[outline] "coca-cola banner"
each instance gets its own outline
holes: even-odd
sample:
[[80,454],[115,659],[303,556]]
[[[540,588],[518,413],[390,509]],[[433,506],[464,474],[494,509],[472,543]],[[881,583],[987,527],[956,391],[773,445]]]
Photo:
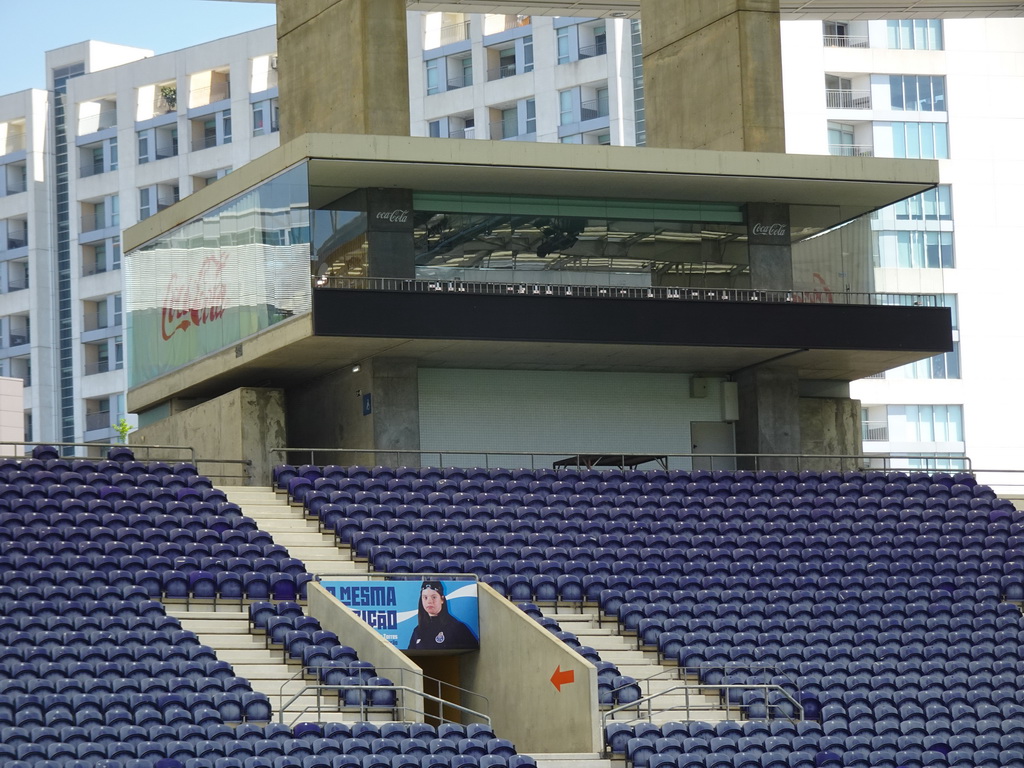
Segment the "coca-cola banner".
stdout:
[[289,317],[311,310],[308,192],[304,165],[276,177],[242,196],[128,254],[125,261],[130,386],[136,386],[235,343]]

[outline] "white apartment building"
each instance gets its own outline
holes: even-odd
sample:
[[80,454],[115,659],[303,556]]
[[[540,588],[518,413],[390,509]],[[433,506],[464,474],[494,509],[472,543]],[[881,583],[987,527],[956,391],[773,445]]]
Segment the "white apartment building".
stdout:
[[[1015,194],[1024,166],[1018,147],[1024,128],[1024,19],[917,19],[841,22],[783,20],[782,36],[787,152],[939,159],[942,187],[881,212],[871,218],[874,289],[881,293],[938,294],[953,311],[955,349],[948,354],[853,383],[850,396],[862,401],[865,451],[921,456],[922,467],[942,468],[942,458],[968,456],[979,469],[1024,468],[1024,421],[1016,409],[1024,335],[1016,295],[1024,279],[1024,219],[1017,209]],[[591,143],[644,144],[644,120],[640,22],[626,20],[428,13],[409,15],[410,81],[413,135]],[[1024,475],[1001,477],[1007,485],[1024,485]],[[849,290],[844,285],[825,285],[825,292]]]
[[270,27],[161,55],[146,50],[91,41],[52,50],[46,56],[48,90],[29,90],[0,97],[0,375],[25,381],[25,439],[70,442],[109,441],[117,435],[112,425],[126,417],[120,231],[277,146],[276,33]]
[[[1015,295],[1024,278],[1021,254],[1024,229],[1013,195],[1024,165],[1017,148],[1024,120],[1024,19],[914,20],[864,22],[784,21],[782,25],[787,152],[938,158],[943,185],[937,191],[878,213],[871,222],[876,291],[939,294],[954,311],[956,349],[951,353],[852,384],[851,395],[863,402],[865,450],[929,457],[970,456],[976,468],[1024,467],[1024,440],[1015,402],[1024,336]],[[90,42],[51,51],[47,57],[49,92],[32,90],[0,97],[0,373],[25,379],[26,439],[105,440],[115,436],[110,426],[125,414],[119,231],[277,145],[275,29],[268,28],[157,56],[140,49]],[[634,20],[410,12],[408,44],[412,135],[641,146],[645,141],[640,22]]]

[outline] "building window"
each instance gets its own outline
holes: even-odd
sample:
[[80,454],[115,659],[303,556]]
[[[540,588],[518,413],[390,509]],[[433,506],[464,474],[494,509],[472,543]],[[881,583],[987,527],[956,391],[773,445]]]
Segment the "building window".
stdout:
[[884,378],[889,379],[957,379],[961,378],[960,367],[959,342],[954,342],[952,351],[937,355],[927,359],[899,367],[885,373]]
[[253,115],[253,136],[265,135],[279,131],[279,115],[278,102],[277,98],[252,103]]
[[438,59],[431,59],[426,62],[426,91],[427,95],[431,95],[440,93],[440,68]]
[[433,138],[441,137],[441,120],[436,120],[434,121],[430,121],[428,125],[429,132],[429,136]]
[[575,122],[574,98],[575,90],[567,90],[559,93],[560,117],[559,125],[568,125]]
[[565,64],[571,62],[569,27],[562,27],[556,30],[556,44],[557,64]]
[[523,72],[528,73],[534,71],[534,62],[533,39],[532,35],[528,35],[523,38]]
[[887,48],[894,49],[938,50],[943,50],[943,36],[941,19],[892,19],[887,21]]
[[887,211],[891,211],[891,215],[895,220],[910,221],[952,221],[951,198],[951,189],[949,185],[941,185],[936,188],[911,197],[875,214],[882,217]]
[[893,138],[893,156],[897,158],[920,159],[945,159],[949,157],[948,136],[948,129],[945,123],[892,122],[891,126]]
[[945,82],[945,76],[889,75],[891,107],[895,110],[918,111],[946,111]]
[[922,269],[954,268],[953,236],[952,232],[918,231],[893,231],[883,230],[874,233],[874,265],[881,268]]
[[528,99],[525,104],[526,108],[526,115],[525,132],[528,134],[536,133],[537,128],[536,123],[536,103],[534,99]]

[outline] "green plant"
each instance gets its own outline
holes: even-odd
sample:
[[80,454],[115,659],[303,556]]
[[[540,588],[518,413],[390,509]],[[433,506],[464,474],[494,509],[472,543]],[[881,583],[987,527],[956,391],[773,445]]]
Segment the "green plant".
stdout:
[[118,432],[121,443],[127,444],[128,440],[127,440],[129,432],[133,429],[131,426],[123,416],[118,422],[112,425],[113,429]]

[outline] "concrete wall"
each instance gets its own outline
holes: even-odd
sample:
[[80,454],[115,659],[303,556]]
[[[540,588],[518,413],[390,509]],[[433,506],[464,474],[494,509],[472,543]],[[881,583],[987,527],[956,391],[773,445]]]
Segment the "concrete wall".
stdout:
[[[348,367],[300,386],[292,387],[287,391],[288,445],[299,447],[326,448],[399,448],[414,451],[419,450],[419,392],[417,363],[408,360],[376,358],[361,363],[358,373]],[[417,453],[359,453],[333,454],[325,452],[315,458],[319,463],[413,465],[421,464]],[[366,395],[369,395],[369,414],[364,411]]]
[[801,397],[799,405],[801,453],[820,455],[860,455],[862,451],[861,414],[861,405],[859,401],[846,398],[816,397]]
[[252,462],[246,484],[239,476],[243,468],[237,464],[199,464],[200,471],[209,476],[215,484],[235,485],[240,484],[269,485],[271,469],[276,460],[269,453],[270,448],[286,445],[284,409],[284,392],[276,389],[241,388],[172,415],[167,418],[133,432],[130,437],[130,444],[189,446],[194,448],[197,459],[247,459]]
[[785,152],[779,1],[771,0],[641,0],[644,35],[644,76],[646,93],[648,146],[727,150]]
[[[418,691],[423,691],[422,669],[408,657],[384,639],[349,608],[334,598],[319,584],[312,582],[307,586],[308,602],[308,614],[317,618],[323,628],[335,633],[342,643],[355,649],[360,660],[371,662],[378,671],[378,675],[389,679],[397,685],[403,685]],[[408,707],[397,719],[406,721],[423,722],[422,701],[413,693],[399,691],[399,705]]]
[[278,63],[282,143],[306,133],[409,135],[409,103],[408,66],[405,47],[395,43],[406,39],[405,0],[293,0],[278,4]]
[[[758,368],[740,373],[737,377],[739,396],[739,420],[736,426],[736,444],[738,453],[773,454],[797,454],[801,451],[800,426],[796,421],[799,410],[799,383],[795,372],[783,369]],[[764,468],[790,468],[794,460],[785,458],[775,462],[760,459],[758,466]]]
[[[597,695],[597,669],[519,610],[510,602],[485,584],[479,584],[480,651],[462,656],[461,682],[463,686],[488,698],[494,730],[515,743],[518,751],[528,753],[597,752],[601,747],[600,712]],[[562,685],[560,692],[550,680],[557,669],[573,671],[574,682]]]
[[24,399],[24,383],[22,379],[9,377],[0,377],[0,452],[7,454],[15,454],[20,452],[18,445],[26,440],[25,432]]

